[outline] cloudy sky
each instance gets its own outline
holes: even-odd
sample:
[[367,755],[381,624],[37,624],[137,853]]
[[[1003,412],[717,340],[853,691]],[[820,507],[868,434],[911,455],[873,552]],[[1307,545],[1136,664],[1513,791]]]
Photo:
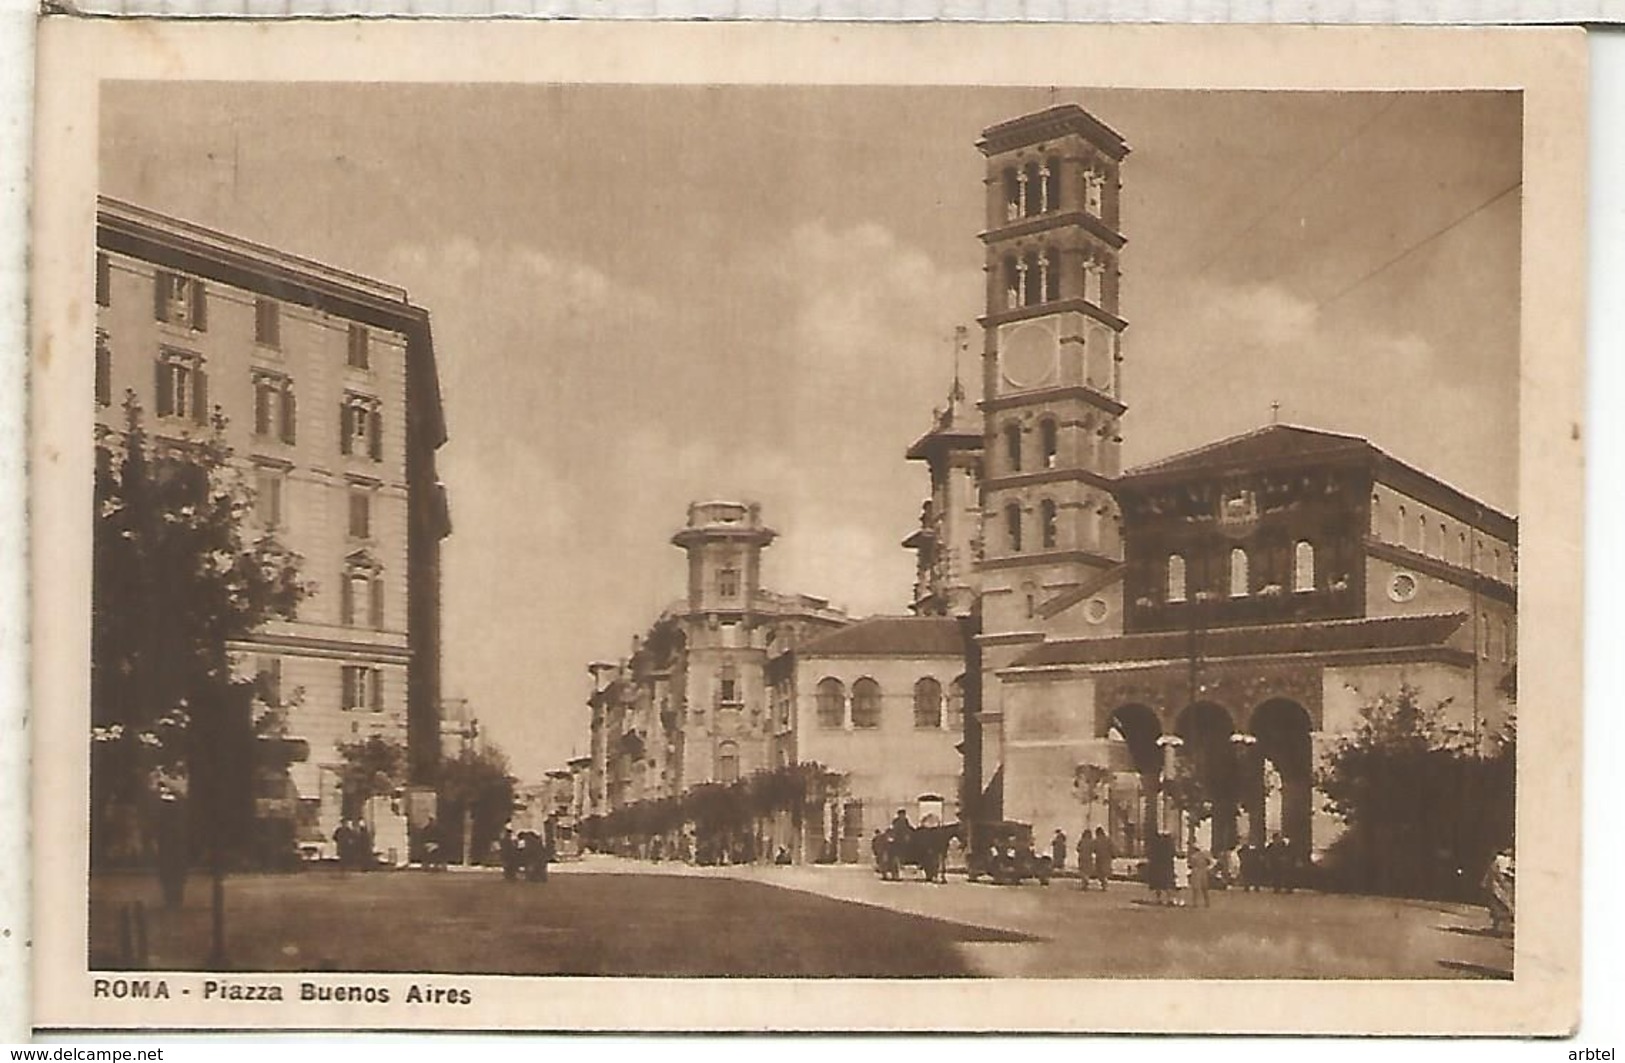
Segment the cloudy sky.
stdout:
[[1079,102],[1123,134],[1133,149],[1125,170],[1125,459],[1131,464],[1267,423],[1275,400],[1284,420],[1358,434],[1495,505],[1515,513],[1521,110],[1506,94],[1153,93],[1081,89],[122,85],[103,90],[103,192],[403,286],[432,313],[451,441],[441,453],[456,529],[445,550],[445,695],[466,697],[525,777],[586,749],[587,661],[615,657],[685,585],[681,552],[667,543],[692,498],[756,498],[782,537],[768,552],[768,585],[827,596],[860,614],[905,610],[913,560],[901,547],[926,492],[923,468],[902,458],[951,382],[951,332],[981,313],[982,158],[973,146],[984,126],[1056,102]]

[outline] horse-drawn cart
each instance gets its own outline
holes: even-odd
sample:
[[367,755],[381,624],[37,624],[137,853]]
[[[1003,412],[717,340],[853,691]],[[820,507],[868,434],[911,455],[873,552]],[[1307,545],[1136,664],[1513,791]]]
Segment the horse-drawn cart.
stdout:
[[1013,821],[969,824],[966,854],[968,881],[975,882],[984,876],[997,884],[1018,884],[1033,877],[1042,885],[1048,885],[1053,869],[1050,857],[1036,853],[1032,825]]

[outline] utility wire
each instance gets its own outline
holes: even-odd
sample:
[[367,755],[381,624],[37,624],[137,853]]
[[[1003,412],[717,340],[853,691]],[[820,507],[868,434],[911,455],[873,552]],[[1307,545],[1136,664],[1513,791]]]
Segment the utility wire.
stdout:
[[1365,132],[1399,103],[1402,97],[1396,96],[1364,121],[1328,155],[1307,171],[1285,191],[1255,216],[1239,231],[1226,238],[1215,252],[1198,267],[1197,275],[1205,274],[1209,268],[1226,256],[1265,221],[1275,216],[1281,207],[1292,200],[1294,196],[1344,155],[1349,148],[1363,136]]
[[1385,271],[1396,265],[1423,247],[1444,236],[1519,188],[1523,183],[1521,178],[1502,189],[1464,214],[1410,246],[1315,305],[1317,311],[1341,299]]

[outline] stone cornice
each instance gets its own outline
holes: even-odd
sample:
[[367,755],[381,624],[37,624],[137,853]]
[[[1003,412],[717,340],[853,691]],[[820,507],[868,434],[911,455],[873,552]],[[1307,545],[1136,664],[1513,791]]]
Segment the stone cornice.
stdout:
[[1107,244],[1114,250],[1119,250],[1127,244],[1127,239],[1095,215],[1086,211],[1073,210],[1062,212],[1052,212],[1021,218],[979,233],[978,238],[992,250],[995,244],[1041,233],[1072,228],[1084,230]]
[[986,328],[995,328],[1002,325],[1024,320],[1068,312],[1077,312],[1093,318],[1120,332],[1128,327],[1128,322],[1082,298],[1074,297],[1066,299],[1048,301],[1033,305],[989,313],[976,320]]
[[1121,416],[1128,408],[1125,404],[1097,389],[1084,385],[1064,385],[1048,387],[995,397],[981,402],[978,406],[986,413],[995,413],[1012,408],[1062,400],[1080,399],[1112,416]]

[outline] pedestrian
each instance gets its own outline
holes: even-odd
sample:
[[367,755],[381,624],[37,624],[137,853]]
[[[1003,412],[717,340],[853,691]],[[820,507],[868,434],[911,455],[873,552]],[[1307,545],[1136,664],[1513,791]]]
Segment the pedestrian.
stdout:
[[1262,883],[1263,875],[1261,853],[1258,846],[1250,842],[1241,848],[1239,855],[1240,876],[1243,888],[1246,892],[1256,892]]
[[1214,864],[1213,858],[1207,850],[1198,845],[1193,845],[1188,856],[1188,873],[1190,905],[1193,909],[1199,905],[1204,908],[1210,907],[1210,877]]
[[157,868],[164,908],[177,911],[182,905],[186,880],[190,859],[186,803],[173,793],[165,791],[160,794],[157,811]]
[[512,881],[517,878],[522,857],[521,848],[521,839],[515,836],[511,826],[505,826],[499,838],[498,847],[505,880]]
[[1265,869],[1272,892],[1277,894],[1289,892],[1287,885],[1289,857],[1288,845],[1279,832],[1275,832],[1263,853]]
[[1076,846],[1080,884],[1080,889],[1087,890],[1089,883],[1089,875],[1092,867],[1094,850],[1094,839],[1086,828],[1080,835]]
[[1157,905],[1166,905],[1171,902],[1175,884],[1174,848],[1171,836],[1158,832],[1147,836],[1147,879]]
[[[1111,874],[1116,853],[1105,827],[1097,827],[1091,848],[1094,877],[1098,880],[1102,891],[1106,891]],[[1080,865],[1080,874],[1084,874],[1084,868]]]
[[1058,874],[1065,869],[1067,850],[1067,839],[1063,830],[1058,828],[1054,831],[1051,841],[1052,872]]
[[1492,859],[1482,882],[1488,911],[1492,921],[1491,932],[1498,936],[1504,935],[1514,922],[1515,902],[1515,862],[1511,849],[1504,849]]

